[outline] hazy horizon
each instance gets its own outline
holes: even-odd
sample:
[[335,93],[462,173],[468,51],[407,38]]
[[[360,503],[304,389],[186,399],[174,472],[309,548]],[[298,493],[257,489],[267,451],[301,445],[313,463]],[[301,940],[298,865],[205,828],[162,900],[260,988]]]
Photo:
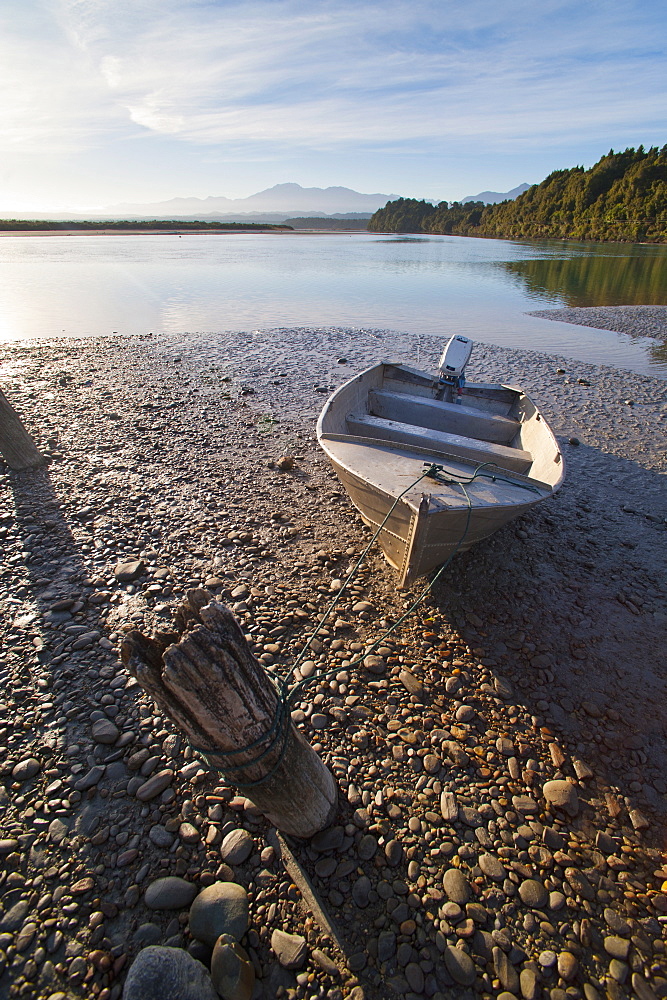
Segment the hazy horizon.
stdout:
[[524,181],[537,183],[555,169],[593,165],[608,149],[665,144],[667,8],[653,0],[577,6],[569,0],[550,0],[539,6],[516,0],[500,8],[486,0],[445,7],[434,0],[340,3],[315,0],[306,8],[295,0],[248,0],[244,3],[189,0],[6,0],[0,15],[0,78],[4,90],[0,123],[0,210],[4,212],[98,211],[116,203],[155,203],[179,197],[242,199],[280,183],[293,182],[307,188],[341,186],[360,192],[398,192],[401,196],[452,201],[482,191],[508,191]]

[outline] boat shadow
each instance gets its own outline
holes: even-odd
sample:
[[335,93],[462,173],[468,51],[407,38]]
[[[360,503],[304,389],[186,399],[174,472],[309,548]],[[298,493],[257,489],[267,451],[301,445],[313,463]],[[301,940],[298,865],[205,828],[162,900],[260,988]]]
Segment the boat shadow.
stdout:
[[665,639],[665,521],[659,509],[663,477],[634,463],[584,446],[569,449],[567,483],[552,501],[535,507],[484,543],[459,556],[433,586],[432,597],[438,611],[491,673],[512,681],[512,701],[532,715],[534,731],[544,739],[561,743],[571,758],[563,773],[574,777],[571,759],[584,759],[590,765],[600,785],[625,798],[624,810],[631,803],[664,819],[667,757],[667,675],[657,653]]

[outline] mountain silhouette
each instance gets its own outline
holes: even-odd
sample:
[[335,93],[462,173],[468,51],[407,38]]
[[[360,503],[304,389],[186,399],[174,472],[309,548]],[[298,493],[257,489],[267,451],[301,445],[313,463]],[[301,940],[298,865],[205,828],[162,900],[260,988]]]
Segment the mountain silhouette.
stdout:
[[208,217],[219,214],[252,215],[259,213],[282,213],[293,216],[332,215],[344,213],[372,213],[397,196],[390,194],[364,194],[345,187],[305,188],[295,183],[281,183],[245,198],[233,199],[222,196],[210,196],[205,198],[187,197],[177,197],[166,201],[146,204],[126,203],[109,206],[105,211],[114,216],[125,216]]
[[523,183],[507,192],[503,193],[491,191],[485,191],[473,196],[468,196],[460,200],[462,204],[473,202],[483,202],[486,204],[495,204],[507,200],[514,200],[531,186],[527,183]]

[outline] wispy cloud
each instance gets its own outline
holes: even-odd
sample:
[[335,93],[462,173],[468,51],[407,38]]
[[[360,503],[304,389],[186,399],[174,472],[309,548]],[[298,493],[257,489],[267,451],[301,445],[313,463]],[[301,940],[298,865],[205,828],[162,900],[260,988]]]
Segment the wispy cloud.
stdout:
[[89,55],[73,49],[71,43],[49,10],[40,11],[40,16],[28,7],[16,5],[11,0],[0,10],[0,149],[51,153],[78,147],[122,128],[127,116],[110,98],[108,86]]
[[0,52],[0,88],[4,95],[0,129],[6,145],[95,142],[106,133],[163,135],[187,142],[235,148],[265,142],[322,149],[335,146],[483,141],[490,149],[557,141],[566,136],[602,134],[618,124],[654,124],[663,118],[667,88],[658,47],[666,21],[657,4],[600,2],[582,5],[563,0],[548,0],[540,5],[514,0],[504,5],[478,0],[467,3],[390,2],[386,4],[250,0],[244,4],[191,0],[59,0],[43,6],[40,18],[25,19],[25,7],[6,7]]

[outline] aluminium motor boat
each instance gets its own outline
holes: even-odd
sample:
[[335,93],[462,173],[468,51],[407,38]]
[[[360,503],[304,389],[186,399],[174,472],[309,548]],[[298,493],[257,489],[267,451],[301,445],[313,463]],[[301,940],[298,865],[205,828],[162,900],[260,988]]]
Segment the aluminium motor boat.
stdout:
[[463,336],[453,336],[446,347],[435,375],[398,363],[380,362],[350,379],[330,396],[317,423],[317,438],[360,516],[374,531],[387,560],[399,573],[399,586],[405,588],[444,564],[456,553],[467,549],[557,491],[565,478],[562,452],[547,421],[525,391],[509,385],[465,381],[464,371],[473,343]]

